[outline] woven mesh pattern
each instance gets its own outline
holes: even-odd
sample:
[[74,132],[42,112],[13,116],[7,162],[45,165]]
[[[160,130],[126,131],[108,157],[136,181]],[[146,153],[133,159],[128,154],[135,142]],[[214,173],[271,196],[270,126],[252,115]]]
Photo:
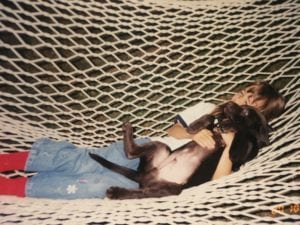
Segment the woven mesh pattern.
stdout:
[[190,224],[213,223],[293,223],[299,220],[299,151],[300,146],[299,121],[299,25],[300,5],[296,0],[260,1],[216,1],[175,1],[101,0],[47,0],[43,1],[29,0],[2,1],[0,9],[0,113],[0,143],[1,151],[28,149],[35,139],[46,136],[57,139],[67,139],[78,145],[99,147],[121,138],[121,123],[129,119],[134,125],[138,136],[150,136],[165,135],[164,130],[170,126],[176,113],[204,99],[211,102],[220,103],[236,90],[256,80],[265,80],[279,88],[288,101],[286,113],[272,123],[276,130],[271,136],[272,144],[264,149],[259,156],[233,175],[187,190],[179,196],[156,199],[121,201],[95,200],[62,201],[0,197],[1,223],[46,224]]

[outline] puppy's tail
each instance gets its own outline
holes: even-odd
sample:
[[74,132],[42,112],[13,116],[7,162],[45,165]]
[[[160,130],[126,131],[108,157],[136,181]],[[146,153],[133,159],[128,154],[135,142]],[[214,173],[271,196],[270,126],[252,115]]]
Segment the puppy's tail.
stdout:
[[134,181],[139,182],[138,176],[138,172],[136,171],[123,166],[121,166],[112,162],[111,162],[100,156],[92,153],[89,153],[90,157],[106,168],[111,170],[124,176]]

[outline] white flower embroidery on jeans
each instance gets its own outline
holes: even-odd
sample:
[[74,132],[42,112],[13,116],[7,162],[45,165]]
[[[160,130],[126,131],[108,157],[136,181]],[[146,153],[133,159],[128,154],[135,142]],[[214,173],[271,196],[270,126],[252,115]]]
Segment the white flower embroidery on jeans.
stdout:
[[77,189],[76,185],[68,185],[67,189],[66,189],[68,194],[75,194],[78,189]]

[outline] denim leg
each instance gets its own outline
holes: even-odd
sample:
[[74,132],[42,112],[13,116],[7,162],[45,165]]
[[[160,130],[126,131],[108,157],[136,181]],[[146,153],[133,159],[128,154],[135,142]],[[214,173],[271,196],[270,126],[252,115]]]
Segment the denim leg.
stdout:
[[52,172],[42,172],[28,179],[26,187],[26,196],[29,197],[45,198],[60,199],[69,199],[92,198],[104,198],[106,195],[106,191],[109,187],[114,186],[118,186],[126,188],[139,188],[137,183],[111,171],[106,170],[101,172],[89,173],[70,175],[62,173]]
[[[130,160],[126,158],[125,154],[123,150],[123,142],[121,141],[116,142],[106,147],[100,148],[93,148],[88,149],[84,148],[79,148],[72,144],[66,141],[55,141],[48,139],[40,139],[34,143],[30,152],[29,157],[26,164],[26,171],[33,171],[37,172],[48,171],[63,172],[66,174],[77,174],[93,172],[103,167],[92,159],[91,159],[88,153],[91,152],[102,156],[108,160],[127,167],[132,169],[136,169],[139,163],[139,159]],[[144,138],[135,141],[139,144],[149,142],[150,139]]]
[[87,151],[83,149],[78,148],[74,145],[66,141],[55,141],[48,139],[40,139],[34,143],[31,149],[26,165],[25,169],[28,171],[36,171],[34,172],[48,171],[65,172],[70,174],[77,173],[82,173],[86,172],[93,171],[97,168],[97,164],[91,161]]

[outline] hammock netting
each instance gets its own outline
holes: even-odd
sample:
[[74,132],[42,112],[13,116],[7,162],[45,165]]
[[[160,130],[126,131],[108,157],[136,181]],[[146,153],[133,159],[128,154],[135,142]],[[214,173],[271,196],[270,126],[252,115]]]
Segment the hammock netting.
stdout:
[[[262,149],[256,158],[231,175],[187,190],[178,196],[137,200],[113,201],[105,199],[56,200],[0,196],[0,224],[220,224],[274,224],[293,224],[300,221],[299,174],[300,155],[299,110],[299,73],[300,69],[299,48],[300,2],[295,0],[276,0],[272,1],[250,0],[175,1],[135,0],[0,0],[0,90],[0,147],[2,152],[19,151],[30,148],[31,144],[40,137],[48,137],[59,140],[66,139],[79,146],[101,147],[121,138],[121,123],[130,119],[136,129],[136,136],[164,136],[166,128],[171,125],[176,114],[202,100],[219,104],[237,90],[256,80],[265,80],[280,90],[287,100],[287,106],[283,115],[270,123],[275,129],[271,136],[271,145]],[[13,171],[0,176],[27,176],[25,172]]]

